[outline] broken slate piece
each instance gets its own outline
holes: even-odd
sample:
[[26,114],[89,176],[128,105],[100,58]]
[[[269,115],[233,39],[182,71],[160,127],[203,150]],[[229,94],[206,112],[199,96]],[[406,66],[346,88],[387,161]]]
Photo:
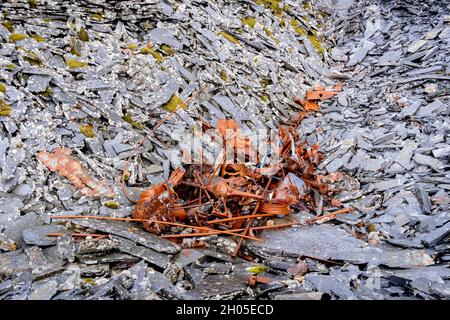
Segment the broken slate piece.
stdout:
[[397,163],[407,170],[411,170],[413,168],[413,164],[411,163],[411,159],[413,155],[414,150],[417,149],[417,144],[414,142],[407,142],[401,150],[396,156],[394,160]]
[[427,192],[422,188],[418,186],[416,186],[415,189],[415,194],[423,212],[423,213],[428,214],[432,213],[431,212],[431,203],[430,198]]
[[51,224],[52,225],[47,225],[37,226],[26,229],[22,231],[22,234],[24,242],[30,245],[45,246],[55,245],[57,242],[57,237],[50,237],[46,235],[53,233],[61,233],[70,234],[71,232],[63,226]]
[[450,223],[448,223],[443,226],[439,228],[438,228],[431,232],[425,235],[422,241],[424,245],[428,248],[435,246],[435,245],[444,240],[450,236]]
[[357,48],[355,52],[350,56],[346,66],[349,67],[353,66],[363,61],[369,51],[373,49],[375,47],[375,43],[365,40],[359,45],[362,45],[358,48]]
[[125,253],[135,256],[144,260],[162,269],[166,268],[169,262],[170,255],[165,255],[153,250],[143,246],[138,245],[134,242],[124,238],[116,236],[110,236],[112,240],[118,241],[117,249]]
[[247,284],[248,278],[243,276],[234,275],[212,275],[206,277],[192,290],[190,292],[195,299],[199,299],[218,300],[223,299],[223,296],[229,297],[233,297],[237,296],[241,294],[245,291]]
[[176,253],[180,250],[179,246],[167,240],[150,233],[144,231],[140,228],[128,222],[122,221],[94,220],[95,219],[73,219],[73,223],[79,225],[111,234],[117,235],[128,239],[159,252],[172,254]]
[[164,275],[148,267],[147,276],[151,290],[161,296],[168,296],[172,298],[179,298],[183,297],[178,288],[173,285]]
[[0,274],[9,277],[21,273],[30,269],[28,256],[20,250],[21,251],[14,251],[10,252],[0,253]]
[[162,28],[155,28],[145,37],[158,44],[166,44],[173,48],[177,50],[181,50],[183,48],[183,44],[173,36],[173,35],[169,30]]
[[432,152],[434,157],[437,158],[441,158],[445,157],[450,156],[450,146],[448,147],[447,147],[436,149],[435,148]]
[[130,291],[131,298],[134,300],[160,300],[159,296],[154,292],[150,288],[151,285],[147,276],[148,267],[145,261],[141,261],[135,265],[131,268],[129,270],[132,277],[134,279],[133,286]]
[[27,83],[27,89],[31,92],[42,92],[46,91],[47,88],[52,77],[40,75],[31,75],[28,80]]
[[36,246],[25,249],[25,252],[28,257],[30,261],[30,265],[33,275],[37,278],[42,278],[56,273],[62,270],[61,266],[54,265],[50,263],[48,259],[44,255],[42,249]]
[[401,179],[388,179],[390,180],[386,180],[374,183],[373,185],[372,183],[373,188],[378,191],[384,191],[401,186],[405,182]]
[[423,165],[428,166],[435,170],[435,171],[439,171],[443,169],[443,165],[444,166],[442,162],[430,156],[423,155],[423,154],[418,153],[413,156],[413,160],[417,163]]
[[57,248],[58,254],[61,259],[66,259],[70,262],[73,262],[75,259],[75,249],[76,249],[74,240],[72,236],[70,235],[63,235],[65,236],[61,236],[57,237]]
[[57,286],[58,286],[57,282],[53,279],[44,279],[46,280],[41,280],[33,283],[30,294],[28,298],[28,300],[50,300],[57,292]]
[[107,263],[123,263],[130,264],[140,261],[136,257],[126,254],[118,252],[114,252],[110,253],[104,254],[100,256],[97,254],[91,254],[77,255],[78,260],[82,263],[88,265]]
[[193,249],[182,249],[178,255],[177,258],[176,262],[183,266],[186,266],[196,261],[205,256],[205,255],[201,250]]
[[101,253],[106,253],[114,249],[118,248],[119,243],[115,239],[87,239],[80,241],[76,244],[76,255],[90,254]]

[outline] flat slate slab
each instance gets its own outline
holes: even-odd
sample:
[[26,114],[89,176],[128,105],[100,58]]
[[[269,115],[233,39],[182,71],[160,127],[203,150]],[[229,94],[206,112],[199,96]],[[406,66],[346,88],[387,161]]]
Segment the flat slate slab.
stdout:
[[177,245],[165,239],[153,234],[146,232],[130,222],[88,219],[74,219],[71,221],[75,224],[93,229],[110,234],[116,235],[133,241],[156,251],[165,253],[174,254],[180,251],[181,248]]
[[386,265],[390,267],[403,268],[408,268],[420,266],[427,266],[434,263],[433,259],[423,250],[408,250],[381,245],[375,246],[370,246],[365,242],[357,239],[342,229],[336,226],[323,224],[319,225],[303,226],[299,228],[263,232],[262,238],[266,242],[250,242],[249,246],[257,250],[267,250],[273,252],[283,252],[299,256],[311,256],[323,259],[329,259],[343,261],[358,264],[362,264],[369,263],[375,265]]

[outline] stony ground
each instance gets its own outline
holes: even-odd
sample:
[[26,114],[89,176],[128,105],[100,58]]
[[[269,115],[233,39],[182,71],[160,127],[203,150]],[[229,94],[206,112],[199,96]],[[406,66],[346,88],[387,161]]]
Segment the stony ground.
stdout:
[[[450,18],[446,1],[264,1],[107,1],[36,1],[3,1],[0,6],[3,13],[0,30],[0,299],[411,299],[448,299],[450,295],[449,243],[450,225],[449,59]],[[245,129],[274,129],[300,110],[292,98],[301,97],[315,85],[331,85],[342,80],[345,89],[333,99],[320,103],[320,110],[302,121],[299,132],[309,144],[318,143],[325,153],[325,161],[318,167],[324,175],[332,174],[335,186],[343,189],[335,198],[355,210],[326,223],[261,233],[265,243],[246,242],[242,251],[255,261],[229,257],[236,245],[232,238],[211,236],[201,239],[207,246],[193,249],[191,240],[175,244],[144,231],[141,226],[121,221],[76,220],[65,221],[50,219],[53,214],[129,217],[135,206],[124,196],[118,181],[129,155],[133,153],[128,184],[133,198],[150,185],[166,178],[180,164],[179,143],[198,120],[214,125],[219,118],[232,117]],[[92,175],[108,184],[116,194],[115,199],[89,196],[64,177],[47,169],[35,156],[39,150],[53,151],[56,147],[67,147]],[[156,123],[202,87],[207,88],[153,132]],[[319,205],[316,212],[297,212],[293,215],[298,221],[327,213],[332,209]],[[72,238],[72,232],[108,234],[104,239]],[[261,282],[248,286],[249,276],[258,272]],[[150,138],[133,154],[137,142],[147,134]],[[48,237],[49,233],[64,234],[58,237]]]

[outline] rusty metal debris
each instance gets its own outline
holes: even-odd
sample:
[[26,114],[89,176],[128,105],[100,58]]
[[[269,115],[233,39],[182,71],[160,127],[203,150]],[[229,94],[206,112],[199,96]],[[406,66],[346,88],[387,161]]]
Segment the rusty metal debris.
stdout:
[[86,171],[79,162],[74,159],[71,155],[72,151],[67,148],[56,148],[53,153],[45,151],[39,151],[36,156],[42,163],[52,171],[57,171],[60,175],[65,177],[71,181],[75,187],[79,188],[84,195],[97,197],[101,196],[106,197],[114,197],[115,195],[112,189],[103,182],[96,180],[90,175]]
[[[300,208],[316,214],[318,207],[332,207],[338,203],[332,197],[334,190],[332,186],[322,180],[322,176],[316,174],[316,168],[324,158],[317,145],[309,145],[301,139],[297,129],[300,118],[305,118],[309,109],[305,104],[305,109],[301,117],[297,116],[293,123],[280,128],[280,144],[279,149],[281,161],[270,168],[270,176],[263,170],[268,168],[253,167],[246,163],[230,163],[223,161],[216,166],[192,164],[175,170],[167,181],[153,186],[144,191],[136,203],[133,220],[142,222],[145,229],[151,232],[173,240],[189,237],[196,237],[222,234],[236,235],[241,238],[233,255],[237,255],[244,238],[254,238],[257,230],[295,225],[299,222],[291,222],[278,226],[274,224],[273,218],[286,216]],[[219,136],[223,138],[224,144],[256,157],[248,139],[242,135],[238,124],[233,119],[219,119],[215,129]],[[331,99],[342,86],[336,86],[333,91],[326,91],[321,87],[307,93],[306,101],[317,104],[316,100]],[[331,219],[340,213],[350,212],[352,209],[343,209],[316,219],[321,222]],[[311,224],[317,220],[307,221]]]

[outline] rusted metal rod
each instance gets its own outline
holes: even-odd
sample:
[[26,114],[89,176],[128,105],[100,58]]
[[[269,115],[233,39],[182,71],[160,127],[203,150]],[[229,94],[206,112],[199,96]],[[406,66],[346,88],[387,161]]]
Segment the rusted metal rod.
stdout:
[[[228,232],[221,230],[217,230],[217,231],[201,233],[180,234],[166,235],[160,236],[163,238],[169,238],[167,239],[176,238],[193,237],[197,237],[214,235],[225,234],[229,234]],[[242,234],[232,234],[239,237],[257,241],[261,242],[265,241],[255,237],[249,236]],[[239,229],[242,230],[244,229]]]
[[268,213],[264,214],[258,214],[246,215],[229,218],[220,219],[207,221],[206,223],[209,224],[221,223],[226,222],[233,221],[250,219],[262,217],[269,217],[279,215],[279,213]]
[[310,219],[305,222],[305,224],[310,224],[319,221],[323,220],[327,221],[331,219],[335,218],[335,216],[339,214],[343,214],[354,211],[354,209],[352,208],[346,208],[338,210],[337,210],[328,214]]
[[[217,231],[217,230],[206,227],[188,225],[172,222],[163,221],[148,219],[124,218],[111,217],[97,216],[85,216],[68,215],[64,216],[52,216],[49,218],[62,219],[86,219],[109,220],[118,221],[141,222],[148,222],[158,224],[162,224],[181,227],[185,228],[189,228],[208,231],[213,231],[213,232]],[[241,236],[241,235],[228,230],[221,230],[220,233],[228,234],[235,236]]]

